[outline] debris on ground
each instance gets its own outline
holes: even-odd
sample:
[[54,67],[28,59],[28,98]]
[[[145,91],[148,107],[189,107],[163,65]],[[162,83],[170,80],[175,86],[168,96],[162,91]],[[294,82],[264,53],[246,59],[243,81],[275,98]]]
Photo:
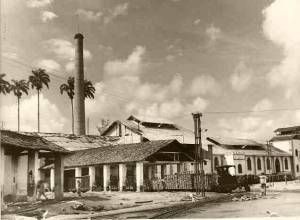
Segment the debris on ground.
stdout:
[[267,210],[266,213],[269,214],[270,217],[279,217],[278,213]]
[[243,195],[240,197],[234,197],[233,196],[232,201],[247,201],[259,199],[264,197],[258,194],[253,194],[255,195]]

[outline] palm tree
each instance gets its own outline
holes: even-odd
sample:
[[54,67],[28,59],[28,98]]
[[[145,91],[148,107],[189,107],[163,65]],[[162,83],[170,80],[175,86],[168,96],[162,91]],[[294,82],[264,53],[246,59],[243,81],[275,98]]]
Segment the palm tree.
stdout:
[[37,90],[38,98],[38,132],[40,132],[40,119],[39,102],[39,96],[42,89],[44,85],[49,89],[50,76],[49,78],[49,76],[44,69],[39,68],[35,70],[32,70],[32,74],[33,75],[29,76],[29,82],[31,85],[32,89],[36,88],[35,89]]
[[9,93],[10,91],[10,83],[3,78],[7,75],[5,74],[0,74],[0,94],[3,93],[1,94],[5,94],[4,95]]
[[74,90],[74,77],[69,77],[67,81],[67,83],[63,83],[60,87],[60,92],[62,95],[65,91],[70,99],[71,103],[72,119],[72,134],[74,134],[74,117],[73,106]]
[[[73,106],[74,90],[74,77],[69,77],[67,81],[67,83],[63,83],[60,87],[60,91],[62,95],[65,91],[66,92],[71,101],[72,119],[72,132],[74,135],[74,110]],[[84,92],[85,98],[95,99],[94,98],[95,88],[90,80],[85,80],[84,83]]]
[[84,92],[85,98],[95,99],[94,98],[95,88],[92,83],[91,81],[87,80],[85,80],[84,83]]
[[24,80],[12,80],[12,82],[10,86],[10,90],[13,91],[14,95],[17,97],[18,109],[18,133],[20,130],[20,100],[22,96],[23,92],[24,93],[27,95],[28,95],[29,85],[28,87],[28,82],[27,82]]

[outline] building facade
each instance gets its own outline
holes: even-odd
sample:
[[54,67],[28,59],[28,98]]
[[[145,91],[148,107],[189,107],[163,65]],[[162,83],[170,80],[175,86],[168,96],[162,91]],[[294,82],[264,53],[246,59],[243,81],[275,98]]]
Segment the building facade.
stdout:
[[291,159],[291,166],[292,172],[295,177],[300,177],[300,126],[293,126],[295,127],[291,127],[279,128],[274,131],[275,135],[270,141],[273,145],[290,155]]

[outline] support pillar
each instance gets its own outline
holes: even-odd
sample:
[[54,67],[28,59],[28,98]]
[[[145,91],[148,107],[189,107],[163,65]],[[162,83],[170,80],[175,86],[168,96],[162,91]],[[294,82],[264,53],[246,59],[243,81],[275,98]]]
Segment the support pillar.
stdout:
[[40,179],[39,165],[38,152],[39,151],[35,151],[31,150],[29,151],[28,152],[28,186],[27,188],[28,196],[32,197],[33,196],[35,200],[36,198],[36,188],[37,184]]
[[90,186],[88,187],[90,187],[90,191],[94,190],[93,189],[94,184],[95,186],[95,167],[93,166],[89,166],[89,173],[90,183],[89,181]]
[[77,191],[79,186],[78,185],[78,184],[77,180],[81,180],[80,181],[82,180],[78,178],[82,176],[82,168],[80,167],[76,167],[75,170],[75,186]]
[[137,192],[143,191],[143,163],[141,162],[137,162],[136,165],[136,180]]
[[254,163],[253,162],[254,166],[253,165],[254,168],[254,175],[257,175],[257,160],[256,162],[257,159],[255,155],[253,158],[255,160],[253,161]]
[[156,175],[159,180],[160,178],[161,180],[162,175],[161,174],[161,165],[156,165],[156,170],[157,168],[156,172],[157,170]]
[[103,165],[103,183],[104,191],[107,191],[108,187],[111,188],[109,187],[110,183],[110,165]]
[[213,173],[213,165],[214,167],[213,162],[213,149],[211,144],[209,144],[208,147],[208,152],[210,160],[210,169],[212,175]]
[[59,154],[56,154],[55,157],[54,167],[55,171],[54,170],[55,176],[55,198],[56,200],[60,200],[63,199],[63,195],[64,177],[64,160],[63,155]]
[[119,191],[123,191],[124,185],[125,187],[126,177],[126,173],[127,171],[126,164],[119,164]]
[[53,193],[54,190],[55,182],[55,175],[54,168],[51,168],[50,171],[50,189]]
[[[4,160],[5,162],[4,148],[5,147],[1,146],[1,140],[0,143],[0,217],[1,215],[1,211],[3,202],[4,190],[4,176],[5,168],[5,164]],[[0,135],[1,137],[1,132]]]
[[166,164],[166,175],[170,175],[171,174],[170,169],[170,164]]
[[267,174],[266,171],[266,158],[267,157],[263,156],[263,159],[264,171],[265,176]]

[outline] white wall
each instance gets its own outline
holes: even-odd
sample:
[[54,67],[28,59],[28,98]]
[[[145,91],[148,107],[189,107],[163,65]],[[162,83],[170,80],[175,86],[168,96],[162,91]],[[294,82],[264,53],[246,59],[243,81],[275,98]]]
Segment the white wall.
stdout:
[[134,132],[122,124],[121,125],[121,133],[119,130],[120,128],[118,124],[115,124],[111,129],[105,136],[119,136],[120,133],[121,135],[119,142],[121,144],[139,143],[141,142],[142,136]]
[[[296,176],[299,177],[300,175],[300,140],[293,140],[294,154],[294,168]],[[298,152],[298,156],[296,156],[295,151],[296,153],[296,149]],[[298,173],[297,171],[297,167],[299,167]]]
[[9,155],[5,155],[5,160],[4,179],[4,195],[12,194],[13,192],[13,183],[14,171],[14,167],[12,161],[12,157]]

